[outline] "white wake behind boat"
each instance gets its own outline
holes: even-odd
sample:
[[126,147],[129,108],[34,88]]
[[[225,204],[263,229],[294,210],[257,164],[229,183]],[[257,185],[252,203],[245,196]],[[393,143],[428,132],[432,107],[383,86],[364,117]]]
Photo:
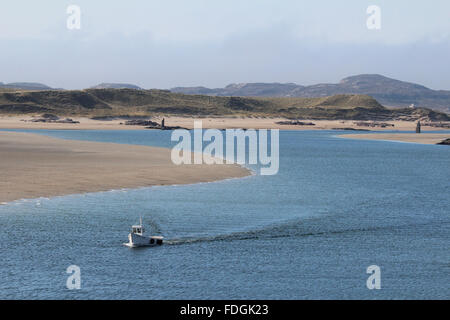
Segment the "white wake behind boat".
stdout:
[[142,218],[140,218],[140,224],[138,225],[134,225],[133,224],[131,233],[128,236],[128,242],[123,244],[131,248],[150,246],[159,246],[163,244],[163,237],[161,236],[148,236],[144,235],[145,230],[142,223]]

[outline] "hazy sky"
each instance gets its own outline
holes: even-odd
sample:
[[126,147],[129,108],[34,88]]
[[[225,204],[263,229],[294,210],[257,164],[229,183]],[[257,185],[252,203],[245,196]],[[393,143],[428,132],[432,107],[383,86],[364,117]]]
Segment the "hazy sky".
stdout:
[[[196,86],[221,87],[234,82],[294,82],[300,84],[310,84],[322,82],[337,82],[346,76],[364,73],[377,73],[402,80],[420,83],[435,89],[450,89],[450,1],[446,0],[371,0],[316,0],[312,1],[292,0],[83,0],[1,1],[0,14],[0,82],[32,81],[70,89],[84,88],[103,82],[120,82],[133,83],[145,88],[168,88],[176,86]],[[378,5],[381,9],[381,30],[369,30],[365,24],[369,15],[365,12],[369,5]],[[81,10],[81,30],[69,30],[65,24],[69,15],[65,12],[69,5],[78,5]]]

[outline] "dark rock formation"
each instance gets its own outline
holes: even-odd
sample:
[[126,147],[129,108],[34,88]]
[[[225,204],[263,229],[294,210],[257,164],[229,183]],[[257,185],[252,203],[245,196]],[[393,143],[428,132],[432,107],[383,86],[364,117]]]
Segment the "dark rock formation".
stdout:
[[149,120],[142,120],[137,119],[133,120],[129,120],[125,122],[125,125],[134,126],[143,126],[158,127],[160,128],[161,126],[156,122]]
[[136,119],[134,120],[130,120],[125,122],[125,125],[142,126],[143,126],[147,129],[169,130],[181,129],[185,129],[185,128],[177,126],[173,126],[173,127],[165,125],[165,121],[164,118],[161,124],[150,120],[142,120]]
[[437,144],[440,145],[450,145],[450,138],[448,139],[447,139]]
[[450,129],[450,123],[448,122],[429,122],[427,123],[422,123],[422,126],[426,126],[438,128],[443,128]]
[[315,123],[309,122],[303,122],[295,120],[291,121],[282,121],[276,122],[276,124],[281,125],[287,125],[304,126],[315,126]]
[[382,122],[356,122],[354,123],[358,126],[365,127],[370,127],[374,128],[378,127],[383,128],[389,127],[393,127],[396,125]]
[[29,120],[32,122],[52,123],[59,123],[76,124],[80,123],[79,121],[75,121],[72,119],[71,118],[61,119],[59,117],[47,114],[48,115],[43,115],[42,118],[40,118]]
[[47,114],[44,114],[41,116],[43,119],[56,121],[60,119],[59,117],[53,114],[45,113]]
[[143,116],[135,115],[121,115],[119,116],[96,116],[89,118],[93,120],[104,121],[123,120],[146,120],[150,117],[147,115],[141,115]]

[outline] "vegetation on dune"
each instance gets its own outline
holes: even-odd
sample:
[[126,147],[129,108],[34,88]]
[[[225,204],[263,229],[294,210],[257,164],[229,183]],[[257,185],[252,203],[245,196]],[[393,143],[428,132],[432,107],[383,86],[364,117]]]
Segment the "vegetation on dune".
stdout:
[[232,97],[197,95],[189,95],[162,90],[108,89],[89,89],[85,90],[18,91],[0,90],[0,114],[33,114],[45,112],[63,116],[86,116],[91,117],[114,116],[176,115],[187,116],[247,116],[270,117],[284,117],[294,119],[343,119],[366,120],[408,120],[427,119],[435,121],[450,121],[448,115],[427,109],[388,109],[379,104],[374,98],[366,95],[338,95],[316,98],[293,98]]
[[384,105],[401,108],[407,107],[413,104],[419,107],[426,107],[437,111],[450,113],[450,91],[442,90],[433,90],[421,85],[402,81],[375,74],[365,74],[348,77],[343,79],[338,83],[324,83],[306,86],[289,83],[248,83],[232,84],[222,88],[211,89],[203,87],[179,87],[171,89],[172,92],[191,94],[204,94],[216,96],[271,97],[301,97],[305,98],[314,97],[323,97],[332,96],[340,94],[353,95],[369,95]]

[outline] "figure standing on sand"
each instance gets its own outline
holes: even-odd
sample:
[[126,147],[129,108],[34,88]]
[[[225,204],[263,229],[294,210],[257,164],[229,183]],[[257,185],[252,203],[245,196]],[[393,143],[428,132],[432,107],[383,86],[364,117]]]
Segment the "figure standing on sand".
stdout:
[[161,128],[164,129],[165,127],[165,120],[163,117],[161,124]]
[[421,125],[420,120],[419,120],[416,127],[416,133],[419,133],[420,135],[421,131]]

